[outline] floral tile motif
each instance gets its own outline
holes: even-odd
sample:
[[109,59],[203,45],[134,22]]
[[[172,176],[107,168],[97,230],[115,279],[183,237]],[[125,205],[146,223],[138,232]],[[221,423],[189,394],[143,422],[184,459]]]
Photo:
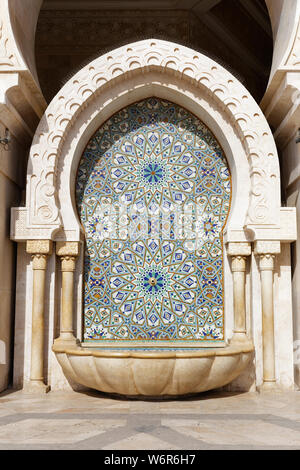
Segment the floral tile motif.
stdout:
[[84,274],[84,341],[96,343],[131,341],[133,345],[152,343],[156,340],[183,344],[187,341],[200,345],[202,340],[214,342],[223,340],[223,296],[223,256],[222,233],[230,207],[231,182],[227,161],[221,148],[209,129],[193,115],[178,105],[158,98],[149,98],[122,109],[105,122],[88,143],[80,161],[76,185],[76,198],[79,215],[86,235]]

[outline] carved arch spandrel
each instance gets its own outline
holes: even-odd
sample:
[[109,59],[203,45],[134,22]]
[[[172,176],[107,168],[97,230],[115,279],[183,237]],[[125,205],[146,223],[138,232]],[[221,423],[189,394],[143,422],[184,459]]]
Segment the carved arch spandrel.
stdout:
[[223,110],[242,141],[249,163],[249,172],[251,179],[251,190],[248,212],[244,225],[276,225],[279,219],[280,205],[280,176],[277,152],[273,137],[266,120],[258,105],[241,83],[221,66],[205,56],[180,45],[160,40],[145,40],[119,48],[100,57],[79,71],[61,90],[51,103],[42,119],[35,135],[29,159],[27,189],[27,224],[29,229],[47,227],[53,231],[61,226],[58,201],[56,199],[56,173],[62,145],[79,114],[83,111],[102,90],[111,88],[113,93],[117,93],[117,87],[120,80],[129,80],[133,74],[144,74],[146,82],[147,73],[153,70],[159,70],[167,87],[167,77],[171,75],[180,77],[183,85],[188,87],[191,83],[209,96]]

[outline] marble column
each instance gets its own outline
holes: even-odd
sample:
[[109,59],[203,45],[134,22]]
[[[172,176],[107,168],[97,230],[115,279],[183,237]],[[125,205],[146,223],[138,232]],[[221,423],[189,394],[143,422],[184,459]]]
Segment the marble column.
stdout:
[[56,242],[56,254],[60,257],[61,263],[62,282],[61,297],[60,335],[54,342],[53,349],[56,352],[63,351],[67,348],[78,347],[79,341],[74,335],[73,324],[73,313],[74,305],[73,307],[74,287],[74,274],[77,256],[79,255],[79,242]]
[[280,253],[280,242],[274,241],[269,242],[265,241],[259,241],[255,243],[255,253],[258,257],[261,280],[262,323],[263,357],[263,382],[261,390],[276,389],[275,351],[274,338],[274,305],[273,282],[273,278],[275,255]]
[[51,388],[44,384],[44,311],[45,283],[47,263],[47,258],[52,252],[52,242],[49,240],[28,240],[26,246],[26,251],[32,255],[33,281],[32,312],[32,326],[31,351],[30,382],[24,385],[24,388],[30,391],[43,391],[47,392]]
[[245,276],[246,270],[246,264],[247,256],[251,256],[251,244],[246,242],[228,242],[227,252],[231,257],[231,265],[233,280],[233,292],[234,314],[234,323],[233,336],[230,342],[233,343],[242,343],[249,342],[249,338],[247,337],[246,326],[246,305],[245,294],[246,280]]

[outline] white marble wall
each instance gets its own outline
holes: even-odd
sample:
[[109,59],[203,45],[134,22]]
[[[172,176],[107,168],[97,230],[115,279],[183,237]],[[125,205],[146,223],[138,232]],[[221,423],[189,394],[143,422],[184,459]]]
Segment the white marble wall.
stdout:
[[4,137],[6,128],[10,131],[11,141],[7,146],[0,145],[0,297],[1,301],[0,314],[0,391],[5,390],[11,381],[14,326],[15,295],[16,283],[15,285],[16,246],[10,239],[10,208],[21,204],[22,192],[25,186],[25,180],[28,151],[36,125],[41,117],[45,106],[45,101],[42,96],[36,78],[34,63],[34,33],[41,0],[1,0],[0,5],[0,138]]
[[[11,380],[12,364],[13,340],[14,305],[15,285],[15,273],[16,245],[9,239],[10,223],[10,207],[15,204],[20,202],[22,186],[24,186],[23,176],[25,167],[25,153],[14,138],[9,146],[4,147],[0,143],[0,297],[1,301],[0,314],[0,391],[5,390]],[[0,116],[0,137],[4,137],[5,127],[1,122],[1,114]]]
[[[297,225],[298,237],[297,241],[292,244],[292,288],[293,310],[293,316],[291,320],[293,323],[293,341],[295,345],[295,349],[298,347],[300,338],[300,263],[300,200],[299,196],[300,188],[300,143],[296,144],[296,134],[294,134],[292,138],[282,152],[283,172],[285,191],[288,205],[296,207],[297,213]],[[295,373],[295,381],[300,388],[300,365],[296,360],[294,365]]]

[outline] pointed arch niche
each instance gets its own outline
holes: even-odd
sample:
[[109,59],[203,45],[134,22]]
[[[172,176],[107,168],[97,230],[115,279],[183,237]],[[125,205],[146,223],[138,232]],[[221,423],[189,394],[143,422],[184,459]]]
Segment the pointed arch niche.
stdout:
[[[82,69],[63,87],[48,107],[38,127],[31,148],[27,173],[26,206],[12,209],[11,238],[20,242],[18,270],[19,297],[26,296],[27,302],[17,301],[16,331],[26,351],[15,370],[15,381],[27,383],[32,387],[43,389],[47,383],[53,388],[68,386],[67,381],[109,392],[131,395],[174,395],[198,392],[227,385],[245,371],[237,386],[245,390],[252,386],[273,387],[279,384],[290,386],[292,379],[292,350],[280,336],[280,322],[285,321],[285,339],[291,335],[290,277],[282,267],[290,268],[288,243],[296,239],[294,210],[280,206],[280,174],[278,158],[273,136],[259,107],[240,82],[221,66],[204,55],[177,44],[153,39],[131,44],[105,54]],[[111,117],[124,108],[152,97],[172,103],[190,112],[212,132],[226,156],[231,176],[232,193],[230,210],[222,240],[224,252],[224,305],[225,327],[223,342],[219,347],[174,347],[167,349],[155,348],[150,350],[116,346],[112,349],[94,348],[82,342],[82,283],[84,256],[84,237],[76,207],[75,189],[78,166],[87,144],[98,129]],[[31,267],[26,268],[25,261],[30,254],[33,260]],[[28,326],[22,336],[22,320]]]

